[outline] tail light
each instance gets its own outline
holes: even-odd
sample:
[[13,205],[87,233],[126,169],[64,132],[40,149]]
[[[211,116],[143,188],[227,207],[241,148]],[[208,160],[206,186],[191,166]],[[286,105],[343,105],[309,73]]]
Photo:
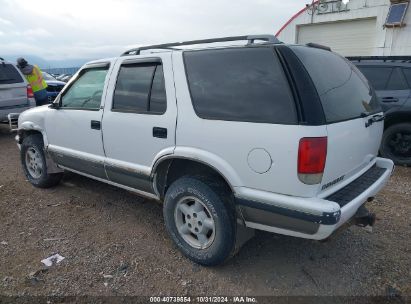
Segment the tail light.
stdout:
[[27,98],[34,98],[34,93],[32,89],[31,85],[27,85]]
[[303,183],[311,185],[320,183],[321,182],[325,166],[327,151],[327,137],[309,137],[305,138],[302,138],[299,143],[298,160],[298,177]]

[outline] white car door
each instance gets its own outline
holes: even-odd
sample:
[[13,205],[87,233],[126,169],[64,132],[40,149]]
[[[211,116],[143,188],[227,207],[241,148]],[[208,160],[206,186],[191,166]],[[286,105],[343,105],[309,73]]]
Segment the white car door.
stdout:
[[106,179],[104,167],[104,153],[101,130],[101,122],[103,110],[102,105],[106,91],[106,81],[110,66],[110,62],[100,62],[91,64],[84,67],[77,75],[74,81],[69,84],[64,90],[59,98],[59,107],[49,113],[46,118],[46,131],[49,144],[48,151],[55,161],[62,167],[70,170],[100,178]]
[[110,181],[148,193],[153,193],[152,184],[150,178],[151,170],[156,159],[162,156],[173,153],[175,146],[176,103],[171,54],[168,53],[121,57],[116,63],[111,75],[102,124],[104,147],[106,158],[105,166],[107,175]]

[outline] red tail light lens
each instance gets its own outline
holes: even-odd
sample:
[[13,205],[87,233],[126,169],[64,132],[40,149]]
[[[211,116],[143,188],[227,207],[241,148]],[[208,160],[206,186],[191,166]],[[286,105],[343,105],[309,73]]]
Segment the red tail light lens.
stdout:
[[327,151],[327,137],[308,137],[306,138],[302,138],[299,143],[298,160],[298,172],[300,180],[307,184],[315,184],[321,182],[322,176],[325,166]]
[[32,89],[31,85],[27,85],[27,98],[34,98],[34,93]]

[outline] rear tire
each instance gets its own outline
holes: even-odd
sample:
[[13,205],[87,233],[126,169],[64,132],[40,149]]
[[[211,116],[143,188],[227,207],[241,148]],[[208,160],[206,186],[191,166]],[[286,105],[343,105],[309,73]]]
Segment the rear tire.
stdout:
[[47,173],[47,164],[44,150],[44,146],[42,136],[39,134],[33,134],[35,135],[30,135],[24,138],[21,147],[20,156],[21,154],[21,161],[24,173],[28,180],[33,186],[41,188],[49,188],[54,186],[58,184],[63,177],[63,173],[57,173],[51,174]]
[[236,236],[235,213],[231,207],[224,203],[224,194],[203,181],[196,178],[188,177],[182,177],[173,183],[167,191],[163,209],[166,228],[171,237],[178,248],[186,257],[199,264],[207,266],[219,265],[225,261],[233,254],[235,245]]
[[411,166],[411,123],[399,123],[391,126],[385,130],[383,136],[380,151],[381,155],[386,158],[393,160],[396,165],[400,165]]

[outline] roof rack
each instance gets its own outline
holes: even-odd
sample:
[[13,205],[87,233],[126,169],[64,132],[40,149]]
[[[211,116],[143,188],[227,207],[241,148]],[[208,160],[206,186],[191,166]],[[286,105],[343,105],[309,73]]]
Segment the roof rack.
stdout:
[[223,42],[238,41],[247,40],[249,44],[253,44],[257,40],[261,40],[271,44],[277,44],[282,43],[273,35],[249,35],[245,36],[237,36],[218,38],[207,39],[187,41],[183,42],[179,42],[163,44],[144,46],[136,48],[131,49],[123,53],[121,56],[134,55],[139,55],[141,51],[145,50],[154,49],[177,49],[173,47],[175,47],[191,45],[204,44]]
[[346,57],[346,58],[353,61],[354,60],[356,60],[360,62],[362,60],[381,60],[385,62],[386,61],[401,61],[406,62],[410,61],[411,63],[411,56],[350,56]]

